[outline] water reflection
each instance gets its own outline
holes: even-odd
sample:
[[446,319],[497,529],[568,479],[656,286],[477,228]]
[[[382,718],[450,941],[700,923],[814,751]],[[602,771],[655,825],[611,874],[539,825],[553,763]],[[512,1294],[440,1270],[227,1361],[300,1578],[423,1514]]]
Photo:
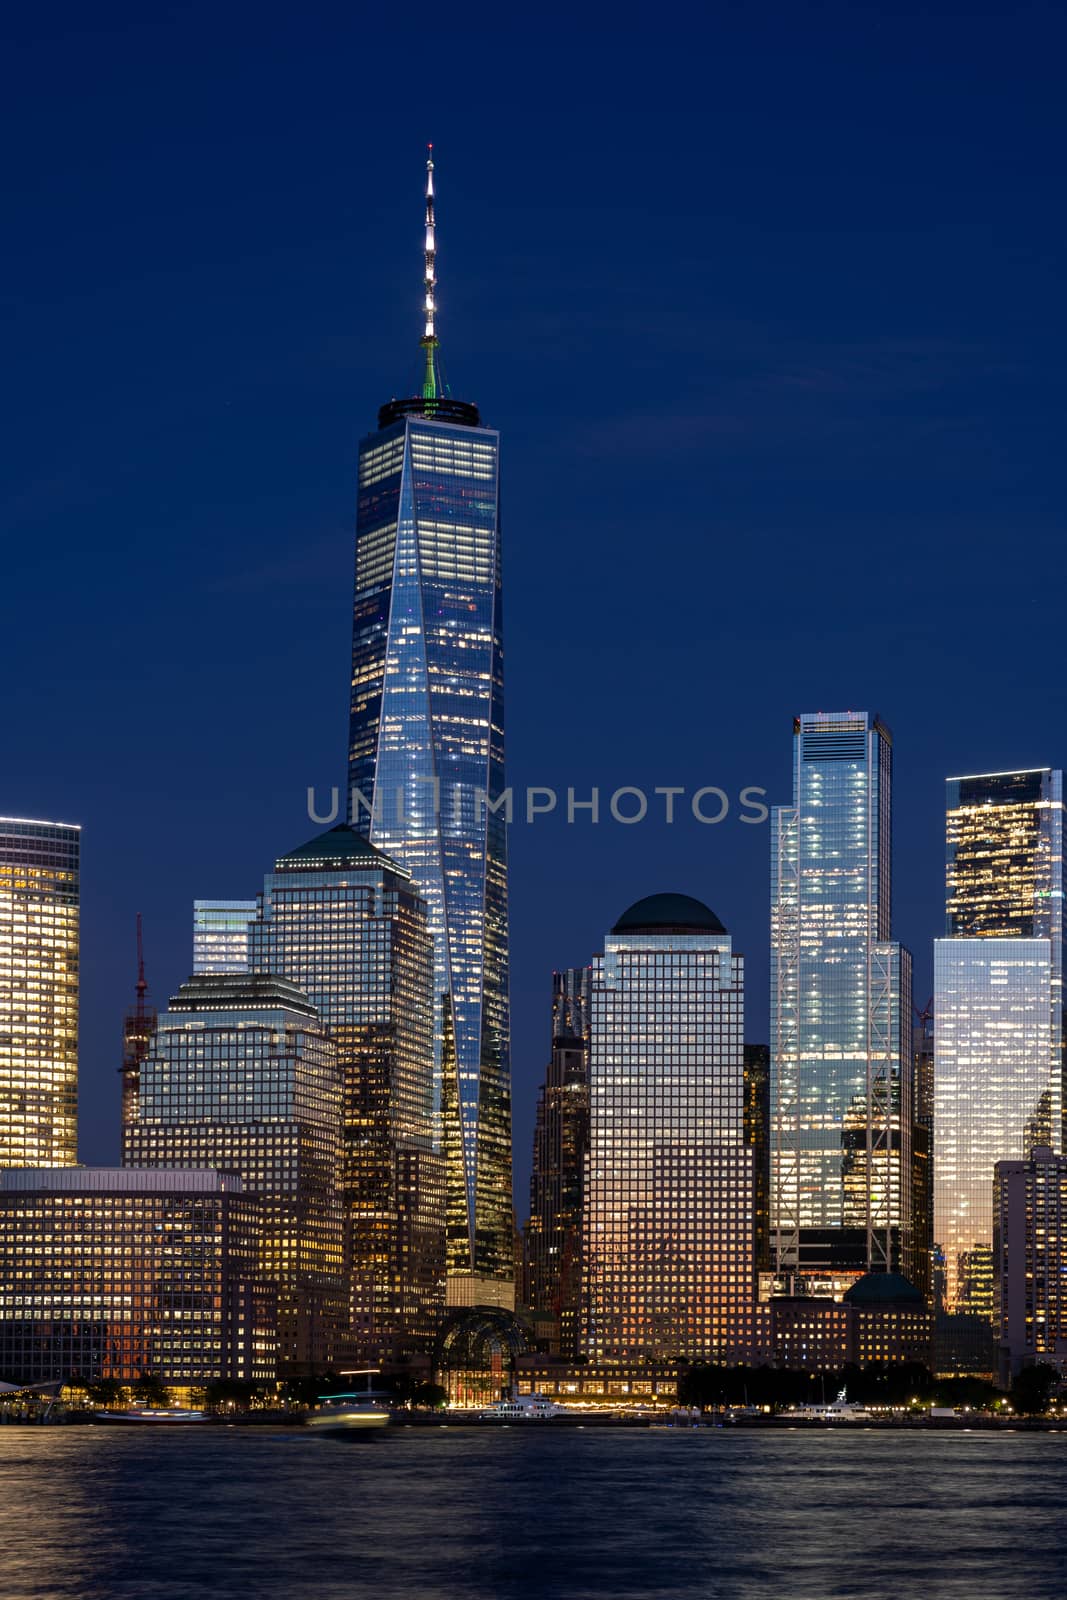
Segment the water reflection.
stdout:
[[95,1429],[4,1428],[0,1430],[0,1591],[6,1600],[191,1600],[196,1597],[422,1600],[695,1600],[782,1596],[814,1600],[911,1596],[1041,1600],[1064,1593],[1059,1571],[1062,1507],[1067,1499],[1067,1439],[1057,1435],[813,1435],[809,1433],[550,1433],[525,1431],[399,1430],[371,1444],[348,1446],[286,1433],[233,1429],[144,1437]]

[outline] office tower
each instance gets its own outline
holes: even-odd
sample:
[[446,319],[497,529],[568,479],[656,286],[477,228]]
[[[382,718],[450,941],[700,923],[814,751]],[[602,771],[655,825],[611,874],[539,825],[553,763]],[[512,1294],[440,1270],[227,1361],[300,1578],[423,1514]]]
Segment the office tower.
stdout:
[[745,1044],[743,1052],[745,1096],[745,1139],[753,1151],[754,1257],[757,1271],[766,1271],[770,1266],[769,1174],[770,1150],[770,1049],[766,1044]]
[[234,1175],[200,1170],[169,1172],[105,1168],[57,1168],[0,1171],[0,1372],[7,1381],[24,1384],[108,1378],[129,1382],[149,1373],[168,1384],[199,1384],[215,1379],[272,1380],[276,1374],[275,1297],[257,1273],[259,1206]]
[[215,972],[236,973],[249,971],[248,950],[248,927],[256,912],[256,902],[243,900],[210,900],[194,899],[193,948],[193,975]]
[[148,987],[144,968],[142,918],[138,912],[136,920],[138,975],[135,987],[135,1003],[126,1013],[123,1032],[123,1059],[119,1069],[121,1076],[121,1121],[123,1126],[135,1120],[138,1114],[140,1073],[141,1066],[148,1053],[156,1028],[158,1015],[156,1007],[147,1001]]
[[935,941],[934,1238],[944,1261],[943,1310],[950,1315],[992,1320],[994,1295],[992,1180],[997,1161],[1025,1160],[1036,1144],[1062,1151],[1063,1083],[1062,901],[1063,812],[1062,773],[1048,768],[948,779],[947,788],[946,938]]
[[594,1362],[672,1361],[681,1357],[736,1361],[746,1357],[753,1333],[753,1153],[744,1136],[743,963],[720,920],[701,902],[681,894],[659,894],[637,902],[614,925],[593,965],[590,1079],[590,1136],[583,1228],[583,1343]]
[[933,1293],[933,1223],[934,1085],[934,1024],[932,996],[923,1011],[915,1013],[917,1019],[913,1029],[914,1097],[913,1149],[915,1182],[913,1191],[914,1281],[929,1299]]
[[452,398],[442,380],[434,313],[436,277],[433,161],[428,162],[425,288],[424,377],[419,395],[389,401],[379,412],[379,428],[360,445],[349,772],[352,824],[410,872],[427,904],[435,957],[435,1115],[448,1169],[448,1293],[450,1304],[514,1305],[512,1209],[501,585],[498,474],[499,434],[483,426],[476,405]]
[[794,719],[794,803],[772,812],[771,1090],[772,1109],[771,1224],[777,1271],[824,1292],[840,1293],[868,1268],[914,1273],[911,1226],[912,1158],[911,964],[909,953],[890,939],[892,736],[878,717],[867,713],[810,713]]
[[578,1352],[581,1287],[581,1226],[585,1162],[589,1137],[589,1086],[590,968],[574,968],[553,973],[552,1034],[550,1059],[537,1104],[530,1196],[530,1215],[524,1243],[526,1305],[531,1311],[551,1314],[557,1321],[559,1352],[572,1359]]
[[348,1234],[349,1323],[356,1351],[369,1361],[427,1352],[444,1308],[445,1165],[433,1142],[433,952],[424,903],[409,875],[345,823],[283,855],[265,881],[258,917],[251,927],[250,950],[254,970],[279,972],[303,988],[328,1026],[337,1051],[341,1082],[342,1197]]
[[199,974],[183,984],[161,1016],[140,1072],[138,1116],[124,1126],[124,1165],[137,1168],[209,1168],[238,1175],[260,1202],[259,1271],[278,1293],[279,1362],[287,1373],[322,1371],[333,1360],[344,1318],[342,1217],[339,1186],[341,1086],[336,1049],[316,1009],[297,986],[278,976],[253,974]]
[[1063,1369],[1067,1363],[1067,1159],[1045,1146],[1036,1146],[1025,1160],[1004,1160],[996,1163],[993,1206],[994,1318],[999,1347],[1001,1380],[1006,1386],[1024,1365],[1047,1361]]
[[76,1163],[79,969],[79,884],[80,828],[76,825],[0,817],[0,1167],[51,1167]]

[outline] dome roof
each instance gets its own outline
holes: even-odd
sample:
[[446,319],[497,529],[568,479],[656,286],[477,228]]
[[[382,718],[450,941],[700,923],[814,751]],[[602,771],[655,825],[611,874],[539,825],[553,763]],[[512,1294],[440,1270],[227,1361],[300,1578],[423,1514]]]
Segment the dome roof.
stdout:
[[698,932],[724,934],[728,931],[718,917],[705,904],[690,896],[677,893],[663,893],[646,897],[633,904],[619,919],[612,929],[612,933],[637,933]]
[[873,1305],[890,1302],[902,1301],[925,1304],[921,1291],[902,1275],[890,1272],[868,1272],[855,1283],[844,1295],[844,1300],[854,1305]]

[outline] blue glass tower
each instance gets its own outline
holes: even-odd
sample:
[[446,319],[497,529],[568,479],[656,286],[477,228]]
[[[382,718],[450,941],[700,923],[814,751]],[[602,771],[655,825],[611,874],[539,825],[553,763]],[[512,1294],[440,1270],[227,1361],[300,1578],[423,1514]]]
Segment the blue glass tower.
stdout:
[[379,428],[360,444],[349,768],[352,825],[411,873],[428,908],[435,967],[435,1116],[448,1170],[448,1296],[450,1304],[514,1304],[507,935],[507,870],[504,813],[503,682],[498,470],[499,435],[482,425],[476,405],[452,398],[442,378],[435,324],[436,247],[432,149],[427,164],[424,365],[421,394],[388,402],[379,412]]
[[911,962],[908,952],[890,939],[892,742],[887,728],[875,715],[848,712],[802,715],[794,720],[794,804],[772,812],[771,1091],[772,1106],[771,1227],[779,1273],[806,1277],[819,1290],[837,1292],[866,1270],[914,1271],[911,1197],[912,1159]]

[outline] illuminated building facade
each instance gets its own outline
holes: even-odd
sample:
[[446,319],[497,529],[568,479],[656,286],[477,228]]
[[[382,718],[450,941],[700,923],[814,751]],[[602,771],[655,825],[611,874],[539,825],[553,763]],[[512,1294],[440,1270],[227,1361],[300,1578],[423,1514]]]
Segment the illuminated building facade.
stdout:
[[845,712],[803,715],[794,719],[794,803],[772,812],[771,1109],[770,1200],[772,1241],[777,1272],[821,1291],[838,1294],[868,1268],[913,1274],[911,957],[890,935],[892,856],[892,746],[889,731],[876,715]]
[[441,377],[434,314],[436,270],[432,159],[427,190],[425,375],[421,394],[382,406],[377,430],[360,445],[349,772],[352,824],[410,872],[427,904],[435,954],[435,1115],[448,1171],[448,1294],[450,1304],[512,1306],[514,1302],[500,532],[498,477],[499,434],[481,425],[477,406],[451,398]]
[[140,1072],[138,1117],[124,1126],[124,1163],[129,1167],[213,1169],[238,1175],[259,1202],[259,1274],[277,1290],[280,1364],[286,1373],[315,1372],[332,1362],[344,1321],[343,1224],[340,1197],[341,1084],[335,1046],[315,1008],[295,985],[278,976],[245,974],[200,974],[184,983],[161,1016]]
[[200,900],[194,900],[193,943],[193,974],[217,972],[227,973],[244,972],[249,968],[248,945],[248,927],[256,913],[256,902],[243,900]]
[[1006,1385],[1023,1365],[1046,1361],[1067,1372],[1067,1159],[1045,1146],[1036,1146],[1025,1160],[1001,1161],[996,1164],[993,1201],[994,1319],[999,1346],[1001,1379]]
[[754,1174],[754,1246],[757,1271],[766,1271],[770,1265],[769,1178],[770,1138],[770,1050],[766,1044],[746,1044],[743,1051],[745,1094],[745,1137],[753,1152]]
[[28,819],[0,818],[0,1166],[50,1167],[73,1164],[77,1158],[77,1120],[80,827]]
[[556,1321],[559,1352],[570,1360],[578,1353],[581,1292],[581,1231],[585,1162],[589,1141],[590,968],[576,968],[553,973],[552,1036],[550,1060],[537,1104],[530,1196],[530,1215],[524,1242],[525,1302],[530,1311],[550,1314]]
[[167,1384],[203,1383],[215,1379],[273,1380],[277,1357],[274,1294],[258,1275],[259,1206],[235,1176],[200,1170],[172,1172],[93,1168],[0,1171],[0,1379],[27,1385],[71,1378],[133,1380],[151,1373]]
[[704,904],[685,895],[662,894],[637,902],[615,924],[593,966],[590,1080],[590,1137],[583,1226],[583,1344],[590,1361],[600,1363],[689,1359],[743,1360],[751,1344],[754,1311],[753,1214],[753,1151],[744,1138],[743,963],[720,920]]
[[265,880],[258,916],[251,928],[251,961],[256,971],[282,973],[306,992],[329,1028],[337,1052],[341,1084],[341,1190],[347,1233],[348,1325],[355,1353],[372,1360],[426,1352],[444,1309],[445,1164],[433,1141],[433,950],[424,903],[410,875],[345,823],[282,856]]
[[934,1236],[939,1259],[943,1257],[943,1309],[950,1317],[994,1319],[993,1174],[997,1161],[1025,1160],[1034,1146],[1063,1149],[1063,996],[1062,992],[1063,842],[1062,774],[1050,768],[952,778],[947,785],[946,938],[935,942],[934,1145]]

